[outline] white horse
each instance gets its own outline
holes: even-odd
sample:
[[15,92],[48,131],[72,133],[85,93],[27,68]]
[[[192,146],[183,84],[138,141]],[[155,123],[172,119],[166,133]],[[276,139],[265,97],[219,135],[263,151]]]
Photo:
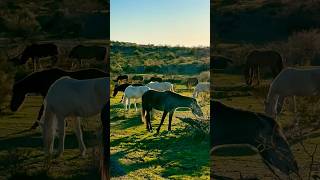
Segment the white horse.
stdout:
[[154,90],[163,91],[170,91],[174,92],[174,85],[172,83],[168,82],[150,82],[147,84],[145,85]]
[[208,82],[199,82],[196,86],[194,90],[193,95],[192,94],[193,98],[199,97],[198,96],[201,91],[202,92],[209,92],[210,94],[210,83]]
[[273,81],[270,86],[267,97],[265,103],[265,113],[270,116],[274,118],[281,112],[282,107],[285,97],[293,97],[294,106],[294,110],[296,113],[296,107],[295,96],[314,96],[320,94],[320,68],[316,68],[301,69],[293,68],[287,68],[282,71]]
[[76,119],[75,133],[77,137],[81,154],[81,155],[85,155],[86,148],[84,144],[80,124],[80,117],[89,117],[98,114],[106,103],[109,98],[109,77],[83,80],[78,80],[67,77],[63,77],[54,82],[49,89],[44,101],[44,112],[42,118],[41,116],[40,124],[42,128],[45,152],[51,155],[53,152],[54,139],[56,130],[58,130],[59,143],[58,150],[58,156],[62,155],[64,150],[65,128],[65,119],[68,117],[75,117]]
[[136,103],[137,99],[141,98],[144,93],[149,90],[150,90],[150,88],[146,86],[134,86],[130,85],[125,89],[124,94],[123,102],[125,107],[125,110],[130,110],[130,108],[131,104],[130,99],[134,99],[135,110],[137,111],[137,108]]

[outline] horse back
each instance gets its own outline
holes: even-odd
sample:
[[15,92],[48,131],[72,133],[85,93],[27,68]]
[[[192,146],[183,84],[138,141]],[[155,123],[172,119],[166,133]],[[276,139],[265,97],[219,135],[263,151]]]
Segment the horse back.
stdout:
[[58,54],[58,49],[56,45],[52,43],[47,43],[45,44],[33,44],[29,46],[26,47],[22,54],[22,56],[29,57],[39,57],[54,56]]

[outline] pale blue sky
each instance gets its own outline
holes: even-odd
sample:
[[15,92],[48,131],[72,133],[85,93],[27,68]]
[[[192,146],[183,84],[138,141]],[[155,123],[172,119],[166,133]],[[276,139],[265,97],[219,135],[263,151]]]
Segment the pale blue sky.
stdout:
[[179,45],[184,46],[209,46],[210,38],[210,0],[111,0],[111,22],[110,24],[111,40],[118,41],[131,42],[141,44],[172,45],[171,46]]

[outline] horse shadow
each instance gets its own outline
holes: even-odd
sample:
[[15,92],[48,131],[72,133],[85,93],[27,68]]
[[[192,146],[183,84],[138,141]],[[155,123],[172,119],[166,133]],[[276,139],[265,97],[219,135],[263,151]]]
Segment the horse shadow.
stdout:
[[[209,167],[209,141],[207,136],[201,141],[194,140],[192,134],[188,133],[189,130],[181,128],[177,128],[170,132],[163,131],[156,135],[154,133],[150,133],[148,137],[142,139],[137,136],[143,135],[150,132],[141,132],[141,133],[120,138],[113,140],[110,144],[111,147],[116,147],[123,143],[127,144],[125,150],[112,154],[112,157],[116,159],[120,159],[130,154],[140,153],[144,153],[144,155],[136,157],[131,157],[136,159],[135,163],[125,164],[120,164],[126,173],[141,169],[156,166],[161,166],[163,170],[160,175],[165,178],[174,175],[182,175],[199,176],[203,175],[201,171],[203,167]],[[150,160],[147,155],[152,152],[156,152],[157,155]],[[112,171],[111,173],[112,178],[116,176]]]
[[[17,137],[11,137],[1,138],[0,141],[0,151],[6,150],[10,150],[18,148],[43,148],[42,136],[40,132],[36,132],[34,133],[28,133],[23,135],[22,133]],[[78,142],[75,134],[73,133],[67,133],[65,137],[65,149],[74,149],[78,148]],[[83,131],[83,137],[85,141],[86,147],[90,147],[94,145],[94,143],[93,139],[96,139],[96,132],[92,131]],[[57,147],[58,139],[59,138],[55,138],[55,147]]]

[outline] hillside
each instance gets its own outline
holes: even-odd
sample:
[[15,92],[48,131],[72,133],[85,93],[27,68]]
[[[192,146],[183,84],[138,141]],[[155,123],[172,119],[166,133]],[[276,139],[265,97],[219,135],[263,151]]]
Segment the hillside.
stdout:
[[90,1],[84,0],[72,1],[64,0],[35,0],[31,1],[21,0],[14,1],[8,0],[4,0],[0,2],[0,37],[10,37],[15,38],[19,37],[26,38],[44,37],[63,38],[72,38],[76,37],[91,38],[109,38],[109,18],[108,5],[107,1],[97,0]]
[[174,74],[197,74],[202,71],[209,70],[209,58],[210,54],[209,47],[192,47],[194,48],[182,47],[159,46],[151,45],[139,45],[134,43],[116,42],[111,42],[111,52],[110,56],[111,72],[114,73],[151,73]]
[[320,9],[320,2],[311,0],[301,1],[297,0],[223,0],[211,0],[211,37],[216,43],[221,41],[231,43],[238,43],[244,41],[248,43],[264,43],[270,41],[286,40],[291,35],[295,32],[313,28],[320,28],[320,14],[318,13]]

